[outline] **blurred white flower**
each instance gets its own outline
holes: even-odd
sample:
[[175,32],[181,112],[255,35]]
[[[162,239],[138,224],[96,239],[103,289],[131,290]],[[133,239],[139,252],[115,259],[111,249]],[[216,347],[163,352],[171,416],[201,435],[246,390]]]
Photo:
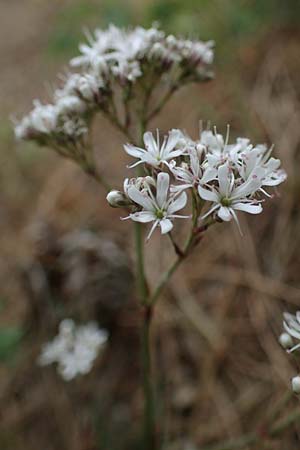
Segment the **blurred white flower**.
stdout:
[[107,340],[108,335],[106,331],[99,328],[97,324],[93,322],[84,325],[76,326],[72,319],[64,319],[59,326],[59,334],[50,342],[44,345],[38,359],[38,363],[43,366],[55,363],[58,365],[58,371],[64,379],[68,381],[81,374],[85,374],[90,371],[97,356],[101,348]]
[[299,375],[294,377],[293,377],[291,382],[292,386],[292,389],[294,393],[299,394],[300,394],[300,377]]
[[56,106],[49,104],[45,105],[41,104],[38,100],[34,100],[34,109],[26,116],[22,119],[20,123],[16,125],[15,130],[15,134],[17,138],[26,139],[32,134],[40,133],[41,134],[47,134],[51,133],[56,129],[58,116],[58,111]]

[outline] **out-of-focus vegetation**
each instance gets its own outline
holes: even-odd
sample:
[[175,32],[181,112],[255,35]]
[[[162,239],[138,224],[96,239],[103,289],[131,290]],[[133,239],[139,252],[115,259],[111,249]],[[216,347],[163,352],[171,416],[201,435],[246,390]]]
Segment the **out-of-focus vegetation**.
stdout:
[[[290,179],[280,191],[282,198],[268,208],[258,223],[242,221],[245,236],[243,242],[228,225],[220,234],[212,233],[210,239],[177,279],[159,308],[154,343],[161,370],[159,385],[167,399],[167,404],[160,405],[162,415],[168,415],[167,426],[171,441],[166,443],[166,449],[197,449],[207,443],[242,434],[263,424],[273,405],[286,391],[294,369],[278,345],[274,336],[280,327],[282,309],[300,308],[299,283],[300,262],[299,177],[299,141],[300,2],[296,0],[90,0],[69,0],[44,3],[34,0],[23,2],[2,2],[0,9],[0,41],[5,43],[0,49],[6,62],[0,74],[1,91],[0,158],[0,280],[4,302],[0,302],[0,400],[5,407],[5,422],[0,431],[0,450],[88,450],[93,449],[119,450],[139,448],[137,425],[140,421],[141,401],[137,388],[137,317],[129,317],[122,307],[115,322],[110,325],[116,335],[110,353],[92,376],[68,387],[58,380],[54,370],[40,372],[35,363],[40,346],[55,330],[57,318],[46,301],[44,318],[40,303],[48,290],[66,302],[62,307],[71,315],[88,316],[90,305],[76,309],[62,288],[64,274],[57,270],[57,250],[61,235],[75,228],[91,228],[111,233],[130,253],[126,225],[119,223],[119,214],[107,209],[103,193],[71,164],[61,160],[51,152],[26,144],[15,144],[9,118],[15,111],[28,110],[33,98],[45,95],[44,81],[54,85],[56,72],[63,71],[69,58],[77,54],[78,43],[84,41],[83,28],[106,27],[110,22],[120,26],[140,25],[149,26],[156,21],[169,32],[216,41],[216,80],[204,87],[192,86],[179,92],[159,118],[161,128],[182,127],[196,135],[198,119],[208,119],[220,126],[231,123],[233,136],[239,133],[261,141],[274,142]],[[117,155],[109,167],[107,153],[121,154],[124,139],[100,119],[95,131],[95,145],[100,154],[99,164],[106,164],[116,181],[121,170]],[[283,435],[282,440],[272,441],[269,448],[295,450],[299,448],[299,426]],[[157,241],[150,253],[149,260],[160,252],[168,253],[168,249]],[[7,43],[7,23],[11,23],[14,34]],[[91,420],[88,407],[93,399],[93,412]],[[150,276],[156,277],[160,268],[153,268]],[[41,222],[46,224],[45,228],[34,227]],[[39,285],[41,272],[45,284]]]

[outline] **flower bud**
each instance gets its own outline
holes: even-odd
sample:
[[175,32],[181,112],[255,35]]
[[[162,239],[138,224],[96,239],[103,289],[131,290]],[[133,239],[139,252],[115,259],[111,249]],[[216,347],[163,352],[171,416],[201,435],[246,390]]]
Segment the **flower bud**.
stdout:
[[291,337],[288,333],[282,333],[279,338],[279,342],[284,349],[288,349],[292,347],[293,345],[293,341]]
[[299,394],[300,394],[300,376],[298,375],[294,377],[293,377],[291,382],[292,386],[292,389],[294,393]]
[[106,199],[111,207],[117,208],[120,207],[127,206],[132,203],[130,201],[123,192],[115,190],[111,190],[107,195]]

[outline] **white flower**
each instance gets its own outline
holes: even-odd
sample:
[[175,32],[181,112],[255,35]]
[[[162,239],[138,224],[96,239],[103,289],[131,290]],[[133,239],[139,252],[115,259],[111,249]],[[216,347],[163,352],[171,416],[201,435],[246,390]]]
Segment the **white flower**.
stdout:
[[31,133],[36,134],[47,134],[51,133],[55,131],[57,125],[58,113],[56,106],[49,104],[45,105],[41,104],[38,100],[34,100],[34,109],[29,113],[29,115],[24,117],[20,124],[17,125],[16,134],[21,137]]
[[237,186],[236,187],[234,175],[230,170],[227,164],[225,164],[218,167],[218,187],[212,185],[210,189],[202,187],[200,184],[198,187],[198,191],[201,198],[208,201],[213,202],[213,207],[202,217],[203,219],[216,210],[218,217],[224,221],[229,221],[234,218],[238,225],[238,221],[235,210],[245,211],[251,214],[259,214],[262,210],[261,204],[251,198],[251,197],[261,186],[265,171],[261,168],[257,168],[256,170],[247,181]]
[[154,178],[150,176],[144,176],[146,177],[127,178],[124,180],[123,187],[125,195],[128,197],[128,189],[132,186],[136,187],[139,191],[143,193],[147,192],[147,190],[151,188],[151,186],[156,188],[156,182]]
[[173,186],[173,191],[185,189],[195,186],[199,184],[205,184],[211,181],[216,178],[217,174],[217,170],[212,167],[208,167],[204,169],[201,165],[199,155],[196,149],[189,150],[189,163],[183,162],[178,167],[175,160],[171,161],[169,165],[171,171],[177,180],[181,182],[181,185]]
[[79,98],[80,97],[73,95],[69,95],[71,96],[66,96],[59,98],[56,105],[58,110],[59,114],[79,114],[84,113],[86,109],[86,105],[84,101]]
[[282,333],[279,338],[279,342],[284,349],[289,349],[293,347],[293,341],[291,336],[287,333]]
[[71,138],[77,137],[87,133],[88,131],[87,125],[85,121],[81,118],[74,117],[72,118],[65,117],[60,128],[56,129],[58,133],[62,132],[62,133]]
[[262,184],[264,186],[276,186],[282,183],[287,178],[286,174],[284,170],[279,170],[281,164],[281,160],[270,157],[272,150],[272,148],[268,150],[266,146],[261,145],[253,148],[249,145],[247,148],[242,150],[238,155],[237,167],[242,178],[246,180],[250,177],[254,170],[258,167],[262,167],[265,171],[265,175]]
[[92,322],[76,327],[74,321],[70,319],[64,319],[59,326],[59,334],[50,342],[43,346],[38,362],[41,365],[48,365],[56,362],[58,365],[58,371],[64,379],[68,381],[81,374],[86,374],[91,370],[93,363],[99,352],[100,348],[104,345],[107,340],[107,332],[99,328],[96,323]]
[[62,89],[57,89],[55,92],[55,98],[58,99],[68,96],[76,96],[80,95],[84,100],[89,101],[94,101],[95,96],[104,85],[104,82],[102,78],[92,73],[80,74],[74,73],[69,76],[66,81]]
[[32,125],[31,120],[29,116],[25,116],[20,122],[17,122],[15,123],[14,132],[16,139],[20,140],[24,139],[25,140],[29,138],[30,136],[30,127],[32,127]]
[[112,190],[107,194],[106,199],[110,206],[117,208],[125,206],[127,206],[131,203],[128,201],[128,197],[122,192],[117,190]]
[[128,189],[128,197],[143,209],[140,211],[131,214],[127,217],[135,221],[144,223],[153,222],[153,224],[147,238],[148,240],[150,238],[155,228],[160,225],[162,235],[170,232],[173,227],[172,219],[177,218],[185,218],[189,216],[181,216],[174,213],[182,209],[186,205],[187,199],[186,193],[184,192],[177,196],[175,195],[169,195],[169,189],[170,179],[169,174],[162,172],[157,175],[156,192],[155,198],[150,188],[142,193],[134,186],[130,186]]
[[224,140],[222,135],[220,134],[214,133],[210,130],[203,130],[201,134],[200,139],[200,143],[206,146],[210,151],[219,150],[223,148],[224,146]]
[[139,63],[136,61],[130,61],[123,59],[118,60],[118,64],[112,67],[112,73],[122,81],[125,80],[132,82],[142,75],[141,69]]
[[299,394],[300,394],[300,377],[299,375],[294,377],[293,377],[291,382],[292,386],[292,389],[294,393]]
[[139,161],[130,166],[131,168],[143,163],[148,164],[152,166],[157,168],[163,164],[167,164],[172,159],[176,157],[184,154],[184,150],[177,147],[178,142],[182,135],[180,130],[173,129],[169,133],[168,137],[165,137],[161,145],[160,146],[159,135],[157,131],[157,139],[155,140],[151,132],[146,132],[143,137],[145,149],[130,144],[126,144],[124,147],[125,151],[130,155],[139,159]]
[[[284,316],[283,326],[286,332],[287,333],[293,338],[299,341],[300,341],[300,311],[296,311],[296,316],[286,312],[282,315]],[[300,343],[298,343],[298,344],[289,349],[288,352],[292,352],[300,348]]]
[[185,41],[179,42],[184,58],[189,59],[191,63],[196,64],[202,63],[206,64],[210,64],[213,62],[214,54],[213,49],[214,45],[214,41],[203,42],[201,41],[193,41],[187,40]]

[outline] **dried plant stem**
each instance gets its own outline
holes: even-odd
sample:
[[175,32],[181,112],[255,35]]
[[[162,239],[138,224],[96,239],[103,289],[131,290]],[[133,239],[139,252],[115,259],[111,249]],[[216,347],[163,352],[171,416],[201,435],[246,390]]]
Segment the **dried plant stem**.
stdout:
[[241,450],[247,447],[257,444],[265,439],[278,437],[281,433],[292,425],[300,420],[300,411],[299,407],[298,407],[285,417],[281,420],[263,432],[255,432],[242,436],[239,438],[215,445],[206,446],[201,448],[200,450]]

